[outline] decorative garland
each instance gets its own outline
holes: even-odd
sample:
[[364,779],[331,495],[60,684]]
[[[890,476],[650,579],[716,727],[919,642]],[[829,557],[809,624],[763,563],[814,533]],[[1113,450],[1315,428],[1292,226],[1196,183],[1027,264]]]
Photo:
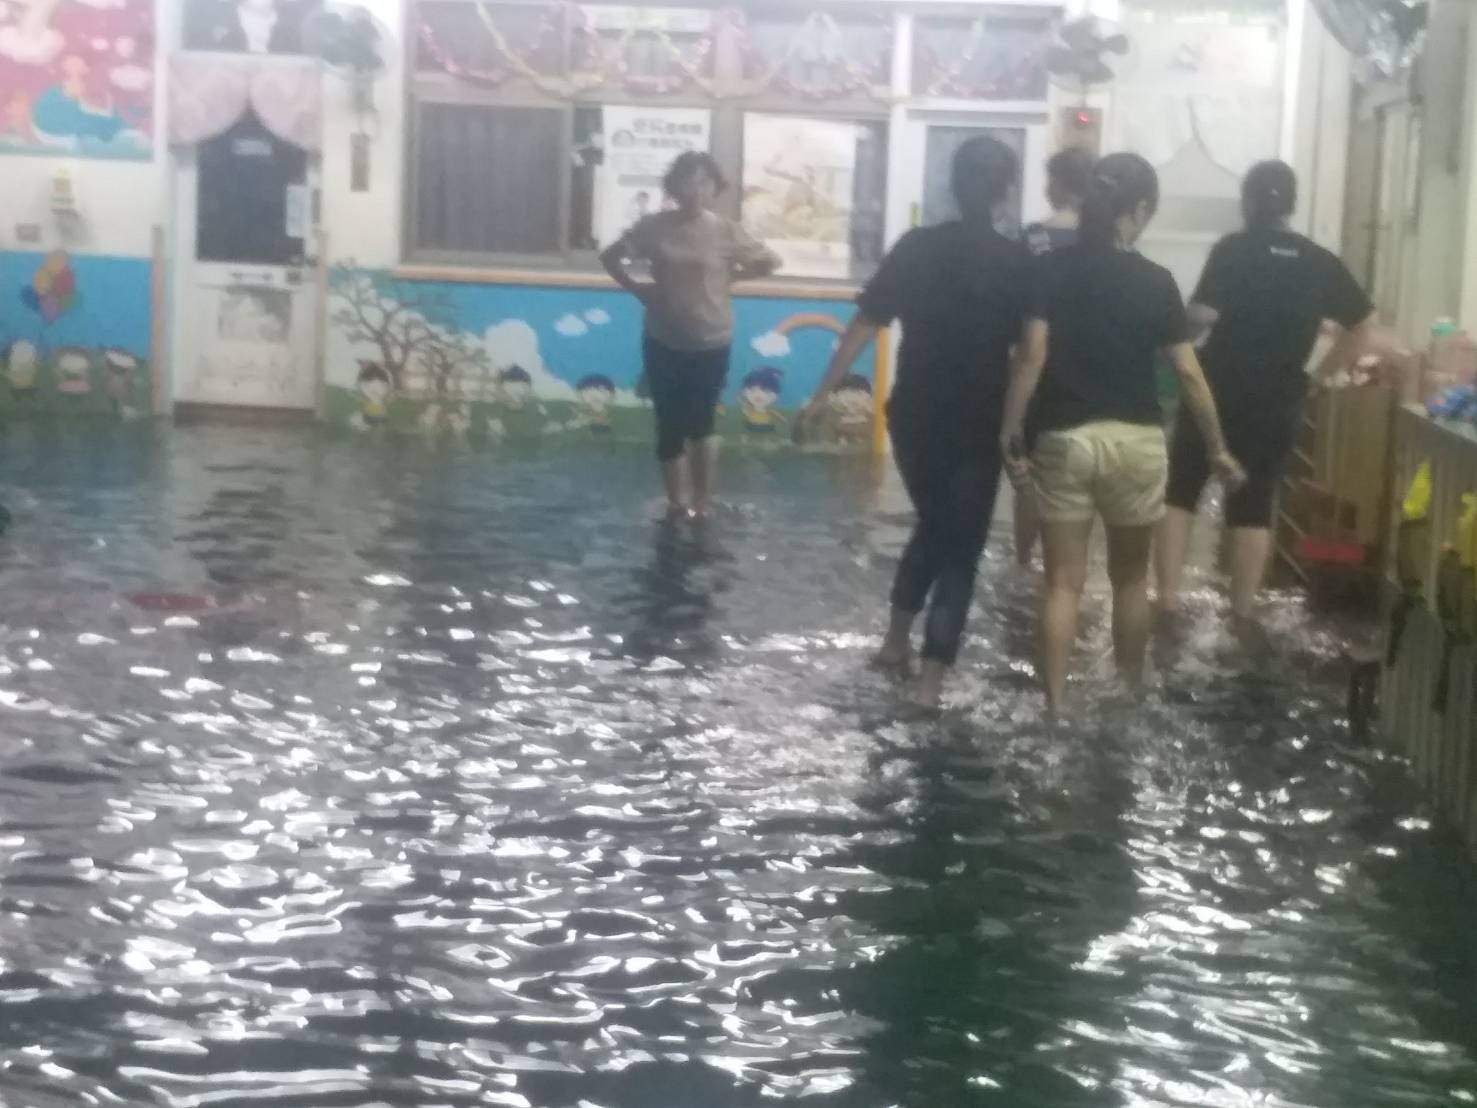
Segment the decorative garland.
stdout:
[[[586,24],[578,29],[592,41],[592,54],[600,61],[596,68],[584,73],[598,84],[610,83],[612,75],[628,90],[664,95],[695,86],[711,97],[717,97],[716,83],[704,74],[705,68],[710,68],[716,49],[717,35],[712,31],[698,40],[691,59],[668,31],[660,27],[639,28],[631,25],[612,43],[607,46],[602,41],[600,35]],[[668,60],[674,63],[681,74],[674,78],[649,77],[629,72],[628,48],[639,38],[648,38],[662,48]],[[583,10],[576,6],[572,10],[583,19]],[[722,18],[722,13],[714,13],[714,20]]]
[[[611,43],[602,42],[600,34],[583,28],[591,39],[593,67],[572,71],[567,77],[543,72],[508,40],[485,0],[473,0],[473,5],[494,49],[506,63],[506,68],[484,69],[464,65],[442,46],[429,19],[418,18],[420,38],[436,65],[454,78],[496,89],[516,77],[527,81],[544,94],[559,100],[574,100],[603,86],[617,85],[629,91],[664,95],[695,87],[714,100],[743,99],[776,90],[816,102],[861,94],[889,104],[896,100],[890,89],[890,76],[853,59],[839,48],[820,60],[828,80],[808,81],[794,78],[792,67],[816,49],[816,41],[843,42],[841,24],[827,11],[810,12],[781,55],[764,65],[758,77],[726,90],[707,74],[716,51],[717,30],[704,36],[689,50],[662,27],[628,27]],[[630,73],[629,46],[643,37],[656,43],[679,72],[672,77],[651,77]],[[740,48],[747,63],[764,61],[742,12],[724,8],[714,12],[714,21],[727,21],[740,35]],[[550,6],[539,38],[560,32],[583,14],[573,2]]]

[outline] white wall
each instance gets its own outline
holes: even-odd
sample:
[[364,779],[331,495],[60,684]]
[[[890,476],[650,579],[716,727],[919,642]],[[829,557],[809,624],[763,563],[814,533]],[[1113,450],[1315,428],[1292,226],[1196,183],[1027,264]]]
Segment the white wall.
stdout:
[[1292,99],[1285,109],[1289,126],[1284,128],[1284,156],[1296,170],[1300,184],[1300,203],[1293,224],[1325,247],[1337,251],[1342,245],[1348,149],[1354,91],[1353,61],[1348,51],[1334,38],[1308,0],[1289,0],[1290,40],[1288,44],[1288,92]]
[[322,224],[330,260],[353,259],[367,267],[389,267],[400,263],[405,149],[405,62],[406,6],[402,0],[360,0],[390,33],[383,52],[389,65],[375,85],[376,114],[362,124],[371,136],[370,189],[361,193],[350,192],[351,134],[362,125],[352,109],[349,87],[342,77],[329,72],[324,79],[324,137],[321,166],[323,195]]

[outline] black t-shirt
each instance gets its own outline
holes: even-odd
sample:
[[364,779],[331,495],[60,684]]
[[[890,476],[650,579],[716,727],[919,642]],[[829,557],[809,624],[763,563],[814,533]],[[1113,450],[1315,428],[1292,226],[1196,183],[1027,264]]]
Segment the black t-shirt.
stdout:
[[1092,422],[1110,420],[1149,425],[1163,423],[1157,389],[1156,356],[1164,348],[1188,340],[1188,324],[1182,298],[1169,271],[1132,251],[1094,249],[1075,244],[1053,252],[1037,260],[1041,275],[1040,302],[1033,316],[1045,320],[1049,327],[1047,364],[1031,412],[1032,428],[1041,431],[1065,430]]
[[1075,244],[1078,239],[1078,229],[1074,227],[1059,227],[1037,222],[1027,226],[1024,233],[1024,241],[1033,254],[1040,256]]
[[1278,408],[1301,402],[1307,391],[1306,367],[1324,320],[1330,319],[1350,329],[1364,321],[1373,311],[1372,302],[1338,257],[1297,233],[1279,229],[1239,232],[1223,238],[1213,250],[1192,300],[1220,313],[1201,356],[1218,402],[1230,415]]
[[889,407],[895,431],[925,433],[941,445],[995,448],[1002,416],[1011,347],[1018,341],[1033,300],[1032,256],[1025,246],[992,232],[982,237],[957,221],[908,232],[891,250],[856,302],[865,318],[883,326],[900,319],[903,329],[897,379]]

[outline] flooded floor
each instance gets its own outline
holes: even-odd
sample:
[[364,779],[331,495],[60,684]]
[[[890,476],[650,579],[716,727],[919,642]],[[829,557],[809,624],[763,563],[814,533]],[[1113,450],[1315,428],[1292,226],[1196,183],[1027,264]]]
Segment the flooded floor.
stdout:
[[[0,447],[0,490],[16,513],[0,568],[0,1105],[488,1105],[717,1108],[805,1096],[816,1106],[1009,1105],[1426,1106],[1477,1101],[1477,1012],[1470,876],[1430,827],[1400,765],[1347,743],[1336,632],[1289,604],[1274,619],[1278,663],[1248,675],[1204,596],[1151,702],[1129,706],[1095,678],[1080,689],[1088,722],[1048,734],[1028,675],[1032,589],[1009,569],[1003,534],[991,546],[968,655],[942,721],[906,722],[892,687],[863,669],[908,516],[867,464],[817,458],[731,458],[725,514],[703,535],[653,523],[653,466],[642,451],[518,459],[326,441],[307,431],[11,432]],[[1098,667],[1107,648],[1101,597],[1093,601],[1083,667]]]

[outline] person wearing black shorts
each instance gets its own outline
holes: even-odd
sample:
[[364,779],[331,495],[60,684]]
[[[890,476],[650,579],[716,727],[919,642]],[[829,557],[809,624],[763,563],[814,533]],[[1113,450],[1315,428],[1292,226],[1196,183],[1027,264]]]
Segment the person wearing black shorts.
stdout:
[[[1322,378],[1355,362],[1366,345],[1372,325],[1373,303],[1338,257],[1287,227],[1297,202],[1297,180],[1290,166],[1275,161],[1258,164],[1246,175],[1242,192],[1246,229],[1222,239],[1213,249],[1190,306],[1193,321],[1208,332],[1201,357],[1220,412],[1229,447],[1247,471],[1246,484],[1226,496],[1225,521],[1232,534],[1231,608],[1237,622],[1249,621],[1270,560],[1277,493],[1296,442],[1309,382],[1307,366],[1325,320],[1338,324],[1341,333],[1316,373]],[[1169,510],[1157,541],[1158,604],[1163,612],[1176,608],[1193,521],[1211,470],[1195,423],[1182,417],[1175,431],[1167,499]]]
[[1033,291],[1032,257],[1025,245],[1005,239],[994,228],[995,215],[1018,186],[1020,169],[1017,155],[996,139],[980,136],[963,144],[953,161],[953,188],[963,219],[908,232],[895,245],[858,298],[858,310],[843,337],[818,390],[796,424],[801,429],[822,411],[828,395],[841,385],[853,363],[892,321],[901,320],[903,332],[898,375],[887,410],[894,458],[919,519],[895,575],[890,626],[875,663],[880,667],[907,671],[912,657],[911,632],[919,614],[927,609],[923,656],[916,697],[925,708],[939,705],[945,675],[958,656],[999,487],[1003,463],[997,443],[1012,347],[1019,341]]
[[[664,187],[672,208],[643,217],[600,257],[614,281],[637,297],[645,307],[644,359],[647,381],[657,420],[657,454],[662,463],[669,513],[705,515],[709,509],[716,455],[715,414],[728,371],[734,324],[731,287],[736,280],[769,276],[780,266],[779,258],[737,223],[711,210],[727,184],[715,160],[706,153],[688,152],[678,156],[665,176]],[[628,267],[634,259],[650,263],[651,281],[637,280]]]

